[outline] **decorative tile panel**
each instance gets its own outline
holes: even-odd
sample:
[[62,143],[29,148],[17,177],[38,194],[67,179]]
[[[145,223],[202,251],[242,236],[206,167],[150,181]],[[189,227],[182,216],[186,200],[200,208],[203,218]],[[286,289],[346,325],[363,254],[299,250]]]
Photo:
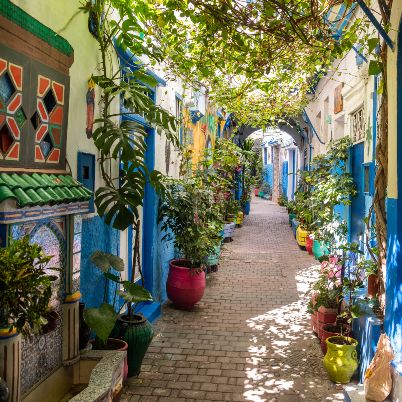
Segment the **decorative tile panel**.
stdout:
[[61,148],[62,144],[61,142],[62,136],[64,95],[65,91],[64,85],[42,75],[38,75],[37,86],[37,110],[32,114],[31,121],[35,131],[35,149],[33,150],[35,157],[35,162],[40,162],[52,164],[57,164],[60,162]]
[[80,290],[80,279],[81,257],[81,252],[82,230],[82,215],[74,215],[74,231],[73,248],[72,253],[73,251],[73,258],[72,281],[72,293],[76,292]]
[[[9,230],[9,236],[11,240],[20,238],[28,234],[32,243],[36,243],[42,246],[45,254],[52,257],[47,266],[49,274],[58,276],[58,280],[53,282],[51,303],[53,308],[62,316],[62,302],[64,294],[64,279],[66,258],[65,218],[55,218],[53,219],[15,224],[10,225]],[[30,389],[49,375],[62,364],[62,318],[54,331],[44,334],[24,339],[22,343],[21,382],[21,391],[22,395],[26,394]],[[55,272],[52,268],[61,269]]]
[[26,122],[26,115],[22,105],[23,75],[23,67],[12,63],[4,59],[0,58],[0,160],[13,160],[18,161],[20,158],[20,152],[21,148],[20,144],[21,130]]

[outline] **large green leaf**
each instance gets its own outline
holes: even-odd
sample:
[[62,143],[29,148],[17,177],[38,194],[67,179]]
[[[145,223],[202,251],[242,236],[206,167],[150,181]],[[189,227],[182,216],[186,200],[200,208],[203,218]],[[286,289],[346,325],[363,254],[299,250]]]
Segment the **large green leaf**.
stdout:
[[85,309],[83,316],[84,320],[89,327],[95,332],[97,336],[102,342],[106,342],[114,326],[117,319],[117,314],[114,309],[110,304],[104,303],[98,308],[93,308]]
[[124,287],[124,291],[119,291],[118,293],[124,300],[128,302],[135,303],[149,301],[153,300],[152,296],[148,290],[141,286],[133,283],[129,281],[123,281],[122,283]]
[[115,255],[108,253],[103,252],[98,250],[91,254],[91,261],[103,272],[107,273],[111,267],[120,272],[123,272],[125,268],[124,260]]

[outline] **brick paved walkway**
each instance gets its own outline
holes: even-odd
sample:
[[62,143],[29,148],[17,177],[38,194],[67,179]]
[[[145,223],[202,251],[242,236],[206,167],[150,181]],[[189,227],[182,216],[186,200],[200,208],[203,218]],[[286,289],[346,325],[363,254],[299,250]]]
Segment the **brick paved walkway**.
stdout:
[[287,223],[288,215],[284,209],[268,201],[256,198],[252,202],[252,210],[243,227],[236,230],[234,241],[226,245],[218,272],[209,276],[204,297],[198,306],[191,312],[177,310],[170,305],[165,306],[162,317],[155,325],[156,335],[144,361],[139,378],[129,378],[122,400],[126,402],[143,401],[264,401],[297,402],[343,401],[342,392],[327,380],[321,363],[322,357],[317,341],[310,330],[303,298],[316,269],[312,268],[314,261],[308,254],[297,247]]

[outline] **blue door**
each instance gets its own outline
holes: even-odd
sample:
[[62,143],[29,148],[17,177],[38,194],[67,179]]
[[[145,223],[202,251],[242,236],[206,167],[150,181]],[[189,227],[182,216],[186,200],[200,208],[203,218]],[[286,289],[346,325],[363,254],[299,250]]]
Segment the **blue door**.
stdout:
[[363,220],[365,216],[365,198],[363,190],[363,174],[364,152],[364,142],[352,146],[351,151],[351,171],[357,191],[357,195],[352,200],[350,222],[350,241],[355,242],[359,242],[363,241],[363,237],[365,230],[365,224]]

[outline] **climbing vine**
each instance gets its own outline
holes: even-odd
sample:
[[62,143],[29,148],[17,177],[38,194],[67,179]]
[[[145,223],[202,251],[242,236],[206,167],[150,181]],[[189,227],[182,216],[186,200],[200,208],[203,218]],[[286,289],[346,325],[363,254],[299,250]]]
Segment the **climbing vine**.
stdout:
[[191,85],[205,85],[210,89],[210,100],[234,113],[240,122],[263,127],[279,117],[297,115],[308,101],[306,96],[315,82],[332,61],[353,44],[353,33],[359,25],[355,23],[350,29],[351,34],[335,39],[325,17],[336,1],[306,0],[275,0],[260,2],[245,2],[241,0],[149,0],[150,12],[146,27],[160,45],[165,57],[165,62],[172,73],[181,77]]

